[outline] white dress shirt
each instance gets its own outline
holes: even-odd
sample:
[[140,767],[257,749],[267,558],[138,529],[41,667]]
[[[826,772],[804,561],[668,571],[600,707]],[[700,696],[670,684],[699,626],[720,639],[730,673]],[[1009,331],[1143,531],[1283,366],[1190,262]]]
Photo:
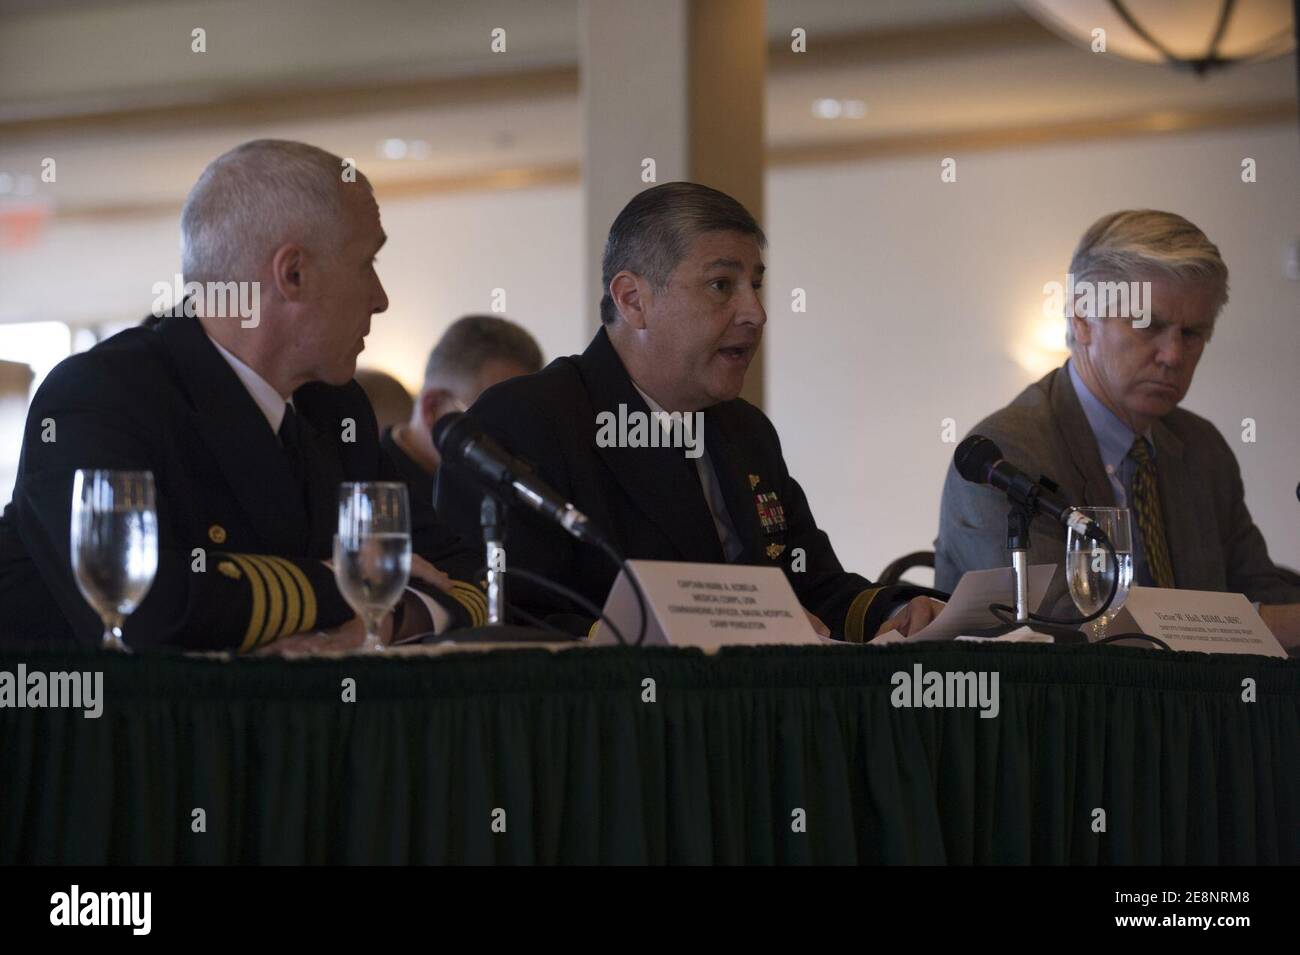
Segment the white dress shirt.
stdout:
[[292,398],[286,401],[274,387],[249,366],[209,336],[211,342],[233,370],[266,418],[271,427],[273,433],[278,433],[285,414],[286,406],[292,404]]

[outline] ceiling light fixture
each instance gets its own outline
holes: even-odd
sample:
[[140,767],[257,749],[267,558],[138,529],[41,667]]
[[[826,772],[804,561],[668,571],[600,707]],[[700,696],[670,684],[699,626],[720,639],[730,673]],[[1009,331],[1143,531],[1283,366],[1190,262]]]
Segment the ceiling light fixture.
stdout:
[[1265,59],[1288,53],[1295,45],[1291,0],[1019,0],[1030,14],[1058,34],[1093,51],[1103,35],[1106,52],[1142,62],[1167,65],[1200,75],[1239,62]]
[[859,99],[820,98],[813,101],[812,106],[813,115],[822,119],[855,119],[863,117],[867,110],[865,102]]
[[383,158],[393,160],[399,160],[405,158],[407,154],[408,148],[406,141],[400,138],[386,138],[379,145],[379,153]]

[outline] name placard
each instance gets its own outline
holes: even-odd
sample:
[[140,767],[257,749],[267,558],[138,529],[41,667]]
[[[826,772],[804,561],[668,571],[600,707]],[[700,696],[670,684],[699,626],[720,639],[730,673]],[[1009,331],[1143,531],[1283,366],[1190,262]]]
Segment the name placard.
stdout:
[[1107,628],[1110,633],[1139,632],[1161,639],[1175,650],[1217,653],[1250,654],[1286,657],[1286,653],[1245,596],[1240,594],[1133,586],[1122,609]]
[[[783,572],[778,568],[737,565],[635,560],[626,562],[646,596],[648,618],[644,645],[696,646],[709,651],[725,645],[816,644],[820,642]],[[624,571],[619,574],[603,609],[629,642],[634,642],[639,631],[640,614],[635,593]],[[592,642],[598,646],[618,643],[607,626],[598,627]]]

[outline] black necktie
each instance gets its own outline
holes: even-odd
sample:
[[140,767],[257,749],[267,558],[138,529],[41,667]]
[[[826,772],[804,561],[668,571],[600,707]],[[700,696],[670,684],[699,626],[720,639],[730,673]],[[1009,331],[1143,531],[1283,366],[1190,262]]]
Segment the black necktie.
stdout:
[[304,438],[301,424],[292,404],[286,403],[285,412],[278,432],[278,436],[283,447],[290,472],[305,501],[306,493],[306,480],[307,470],[305,460]]

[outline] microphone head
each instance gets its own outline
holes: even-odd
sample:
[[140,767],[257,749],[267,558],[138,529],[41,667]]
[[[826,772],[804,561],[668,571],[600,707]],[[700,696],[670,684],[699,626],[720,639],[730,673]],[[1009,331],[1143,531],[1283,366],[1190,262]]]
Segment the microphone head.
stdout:
[[954,453],[954,464],[957,471],[965,480],[979,484],[987,484],[990,468],[1004,458],[1001,450],[990,438],[973,433],[960,443]]
[[454,458],[467,442],[482,433],[479,423],[469,415],[461,412],[451,412],[439,418],[432,428],[431,435],[433,442],[439,453],[445,459]]

